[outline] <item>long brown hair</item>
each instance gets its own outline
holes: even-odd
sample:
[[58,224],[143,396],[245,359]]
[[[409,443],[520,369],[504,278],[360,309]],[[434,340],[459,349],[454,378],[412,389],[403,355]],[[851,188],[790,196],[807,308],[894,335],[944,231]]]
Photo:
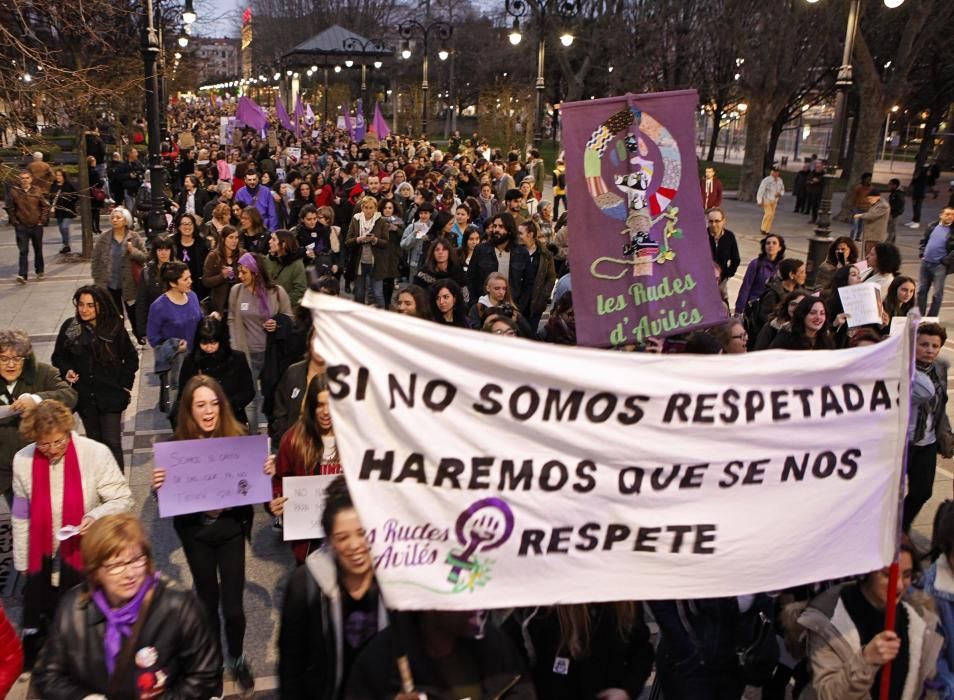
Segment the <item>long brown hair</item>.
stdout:
[[[182,390],[179,405],[179,411],[175,436],[175,440],[184,440],[208,437],[232,437],[246,435],[246,428],[234,418],[227,396],[219,382],[207,375],[200,374],[192,377]],[[214,393],[219,404],[219,417],[214,430],[210,435],[205,435],[199,428],[192,415],[192,407],[194,395],[197,389],[205,386]]]
[[324,450],[320,427],[315,418],[319,394],[328,390],[326,378],[322,375],[317,375],[309,382],[298,419],[290,430],[289,447],[300,456],[306,469],[319,467],[322,459]]
[[[574,605],[557,605],[556,610],[560,627],[561,641],[561,648],[567,650],[572,658],[580,658],[588,655],[590,651],[593,617],[590,604],[576,604]],[[618,634],[622,640],[628,639],[637,613],[637,603],[630,601],[621,601],[605,604],[605,612],[615,617]]]

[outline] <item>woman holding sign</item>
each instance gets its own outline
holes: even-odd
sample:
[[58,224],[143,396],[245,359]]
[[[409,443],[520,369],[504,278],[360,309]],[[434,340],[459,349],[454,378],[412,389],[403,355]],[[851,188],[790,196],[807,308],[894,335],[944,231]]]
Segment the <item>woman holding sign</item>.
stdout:
[[[204,606],[213,630],[221,629],[219,606],[221,602],[229,664],[233,677],[244,693],[254,689],[254,679],[243,649],[246,623],[243,601],[245,582],[245,544],[250,535],[254,511],[251,505],[174,517],[173,523],[183,547],[197,593]],[[229,400],[221,386],[216,380],[201,374],[190,379],[183,388],[180,399],[175,440],[184,440],[245,436],[246,430],[227,408]],[[166,478],[165,469],[153,468],[153,490],[160,490]]]
[[32,665],[62,594],[83,579],[83,558],[79,548],[82,537],[96,518],[132,509],[133,502],[130,490],[108,446],[73,433],[74,418],[71,410],[58,400],[48,399],[25,413],[20,426],[21,434],[32,443],[17,453],[13,462],[13,492],[12,519],[14,565],[17,571],[26,573],[23,622],[24,644],[28,668]]
[[34,684],[42,697],[54,700],[85,697],[144,698],[148,697],[207,698],[214,696],[219,685],[221,657],[201,608],[193,593],[164,580],[155,570],[149,539],[141,523],[131,514],[115,514],[96,521],[84,536],[81,550],[89,586],[75,588],[66,594],[58,612],[53,632],[34,674]]
[[[269,506],[271,513],[277,517],[283,516],[286,499],[283,495],[282,479],[286,477],[340,474],[341,468],[329,406],[329,393],[326,378],[322,375],[310,381],[298,420],[282,437],[276,461],[275,473],[272,480],[274,497]],[[320,545],[320,540],[295,540],[290,542],[297,563],[302,565],[309,553]]]

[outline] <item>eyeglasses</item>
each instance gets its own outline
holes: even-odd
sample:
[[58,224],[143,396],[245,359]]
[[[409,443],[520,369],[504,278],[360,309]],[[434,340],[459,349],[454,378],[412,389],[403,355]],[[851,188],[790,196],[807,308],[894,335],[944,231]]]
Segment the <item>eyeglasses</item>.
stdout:
[[64,446],[68,443],[70,439],[68,436],[59,440],[51,442],[41,443],[37,443],[38,448],[43,451],[48,451],[52,449],[58,450]]
[[13,366],[17,366],[24,363],[26,358],[23,356],[0,356],[0,365]]
[[128,561],[102,565],[103,571],[111,576],[115,576],[124,573],[128,568],[135,571],[141,570],[146,566],[148,559],[145,553],[132,560]]
[[720,218],[721,219],[708,219],[708,222],[711,223],[720,223],[724,220]]

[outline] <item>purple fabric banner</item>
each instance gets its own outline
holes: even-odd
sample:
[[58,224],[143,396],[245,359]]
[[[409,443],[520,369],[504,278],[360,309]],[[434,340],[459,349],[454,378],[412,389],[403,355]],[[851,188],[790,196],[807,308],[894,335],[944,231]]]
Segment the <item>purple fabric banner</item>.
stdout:
[[342,107],[342,111],[344,118],[344,127],[349,136],[353,139],[354,134],[353,130],[353,126],[350,114],[350,104],[347,110]]
[[356,116],[353,137],[353,141],[361,142],[365,140],[366,134],[366,122],[363,110],[363,101],[360,97],[357,102]]
[[603,347],[645,343],[648,337],[664,337],[719,323],[726,318],[712,262],[698,185],[693,120],[698,94],[691,90],[643,95],[633,95],[563,104],[561,110],[566,158],[567,189],[573,203],[569,210],[569,249],[578,344]]
[[258,131],[266,128],[268,121],[267,116],[260,106],[248,97],[242,96],[239,99],[236,111],[236,121],[241,123]]
[[386,139],[390,135],[391,131],[387,123],[380,110],[379,102],[376,102],[373,120],[371,129],[379,139]]
[[282,127],[291,132],[295,133],[295,128],[280,97],[276,93],[275,103],[277,119]]
[[300,94],[296,100],[294,112],[294,118],[295,132],[298,137],[301,138],[305,113]]

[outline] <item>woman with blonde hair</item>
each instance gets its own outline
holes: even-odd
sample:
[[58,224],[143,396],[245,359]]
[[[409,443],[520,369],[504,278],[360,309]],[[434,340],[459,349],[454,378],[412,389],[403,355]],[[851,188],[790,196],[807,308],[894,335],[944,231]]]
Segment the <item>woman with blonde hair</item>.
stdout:
[[360,211],[352,218],[345,243],[346,247],[351,248],[351,268],[354,278],[354,300],[360,303],[365,303],[369,286],[372,293],[374,306],[384,308],[383,280],[388,268],[389,240],[386,223],[378,209],[377,200],[369,196],[360,199]]
[[[250,538],[254,510],[251,504],[200,513],[175,516],[172,522],[182,545],[198,597],[202,600],[215,640],[222,625],[219,613],[220,602],[224,622],[228,667],[243,693],[250,693],[254,687],[254,678],[244,652],[246,621],[243,600],[246,572],[245,558],[246,540]],[[245,428],[228,409],[229,401],[221,385],[209,376],[199,374],[189,379],[182,390],[174,441],[240,436],[246,434]],[[153,469],[152,488],[160,491],[166,479],[166,470],[157,467]],[[266,464],[266,471],[275,472],[271,458]]]
[[130,489],[107,445],[75,434],[73,413],[63,403],[50,399],[25,412],[19,431],[30,443],[14,456],[12,517],[14,568],[25,574],[23,627],[27,666],[30,667],[44,639],[55,610],[64,592],[82,581],[84,568],[80,546],[82,538],[95,520],[106,515],[130,510],[134,506]]
[[219,202],[213,209],[211,218],[202,225],[202,233],[205,238],[210,249],[211,250],[216,248],[223,234],[223,229],[231,225],[231,207],[229,203],[225,202]]
[[88,585],[68,591],[61,604],[50,636],[32,680],[41,697],[57,700],[78,697],[172,697],[207,698],[216,695],[220,682],[221,657],[202,608],[191,591],[179,588],[156,573],[150,541],[137,517],[127,513],[105,516],[89,527],[81,546]]

